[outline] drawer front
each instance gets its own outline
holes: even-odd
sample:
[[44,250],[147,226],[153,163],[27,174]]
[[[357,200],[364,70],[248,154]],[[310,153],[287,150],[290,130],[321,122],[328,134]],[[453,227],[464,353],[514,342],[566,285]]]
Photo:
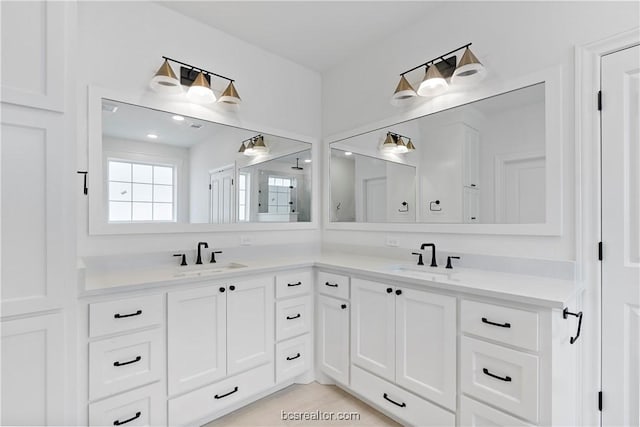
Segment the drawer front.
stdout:
[[538,373],[539,365],[537,356],[524,353],[493,344],[467,337],[463,337],[461,341],[461,388],[464,393],[535,423],[538,421]]
[[276,338],[278,341],[286,339],[309,332],[311,329],[312,321],[311,298],[309,296],[276,302]]
[[116,425],[137,426],[166,426],[166,405],[163,390],[163,386],[160,382],[153,385],[138,389],[109,398],[89,405],[89,424],[92,426],[112,426]]
[[307,294],[311,292],[312,279],[312,275],[311,271],[297,271],[293,272],[289,272],[276,275],[276,298],[285,298]]
[[538,351],[538,313],[491,304],[463,300],[461,304],[461,327],[463,332],[476,335],[533,351]]
[[349,277],[342,275],[325,272],[318,272],[318,291],[322,294],[344,299],[349,299]]
[[460,403],[460,426],[477,427],[492,427],[496,426],[505,427],[533,427],[532,425],[514,417],[464,396],[462,396]]
[[159,380],[162,376],[164,355],[162,341],[162,330],[158,329],[96,341],[89,344],[89,359],[90,399],[93,400]]
[[279,383],[291,378],[295,377],[308,371],[311,367],[312,352],[311,349],[311,339],[309,333],[305,335],[276,344],[276,382]]
[[162,323],[163,313],[163,295],[153,295],[147,296],[95,303],[89,305],[89,323],[90,337],[95,337],[115,333],[122,332],[155,325]]
[[270,363],[211,385],[202,388],[168,401],[168,407],[169,418],[168,422],[169,426],[183,425],[190,425],[208,418],[206,422],[216,418],[216,413],[232,405],[269,388],[274,385],[274,365]]
[[421,426],[455,426],[455,415],[392,384],[357,367],[352,365],[352,372],[351,383],[353,390],[367,399],[372,403],[392,414],[410,425]]

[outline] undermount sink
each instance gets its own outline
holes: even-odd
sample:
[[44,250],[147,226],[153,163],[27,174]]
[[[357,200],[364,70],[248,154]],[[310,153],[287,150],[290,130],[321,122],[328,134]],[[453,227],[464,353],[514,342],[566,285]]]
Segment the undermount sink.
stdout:
[[415,276],[418,277],[427,277],[435,275],[448,277],[453,274],[453,270],[440,267],[435,267],[412,265],[394,265],[387,268],[388,271],[395,273]]
[[187,267],[179,267],[178,270],[174,275],[174,277],[192,277],[205,276],[218,273],[226,272],[247,267],[246,265],[232,262],[227,264],[211,265],[202,265]]

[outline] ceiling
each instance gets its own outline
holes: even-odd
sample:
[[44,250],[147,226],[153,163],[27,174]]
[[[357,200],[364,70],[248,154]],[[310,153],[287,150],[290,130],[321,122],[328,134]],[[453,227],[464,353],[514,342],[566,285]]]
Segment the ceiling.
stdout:
[[422,1],[158,1],[163,5],[175,11],[313,70],[320,72],[326,71],[359,50],[397,31],[399,25],[405,26],[420,19],[438,3]]

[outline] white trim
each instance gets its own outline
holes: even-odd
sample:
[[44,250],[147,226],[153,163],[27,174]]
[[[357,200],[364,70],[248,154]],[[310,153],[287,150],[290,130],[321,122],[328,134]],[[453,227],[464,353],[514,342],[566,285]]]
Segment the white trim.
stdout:
[[505,208],[504,203],[505,164],[509,162],[540,159],[545,159],[545,152],[527,152],[525,153],[514,153],[498,155],[494,156],[494,195],[495,221],[498,223],[503,223],[505,219],[503,209]]
[[289,223],[251,223],[215,224],[157,223],[138,224],[134,223],[114,224],[107,223],[106,212],[102,203],[103,199],[102,124],[102,109],[101,100],[105,98],[153,109],[246,129],[260,129],[259,133],[276,135],[289,139],[297,140],[311,144],[312,158],[320,158],[320,144],[318,139],[311,137],[256,124],[243,122],[237,115],[226,114],[197,105],[177,101],[146,92],[139,95],[133,95],[95,86],[88,86],[88,170],[89,235],[96,235],[178,233],[274,231],[299,230],[311,230],[319,228],[320,205],[320,167],[312,167],[311,222]]
[[[327,172],[323,180],[323,202],[322,216],[326,229],[337,230],[441,233],[505,235],[562,236],[563,190],[563,164],[562,157],[564,138],[563,126],[562,67],[557,66],[504,82],[495,82],[466,93],[462,93],[450,98],[437,98],[406,113],[362,126],[350,131],[336,134],[325,139],[326,145],[323,151],[323,161]],[[546,161],[545,170],[546,222],[542,224],[487,224],[395,223],[358,223],[330,222],[330,156],[331,144],[354,136],[380,129],[440,111],[543,82],[545,83],[545,151]]]
[[576,168],[576,244],[577,278],[585,290],[582,303],[582,309],[585,313],[582,351],[579,362],[578,388],[583,394],[578,401],[577,413],[583,418],[577,420],[580,425],[597,425],[601,423],[601,414],[594,403],[601,386],[600,378],[601,374],[601,264],[597,259],[597,242],[601,240],[600,135],[600,120],[596,104],[598,91],[600,87],[600,61],[602,56],[640,43],[640,27],[602,40],[576,47],[575,56],[575,116],[576,150],[575,154]]

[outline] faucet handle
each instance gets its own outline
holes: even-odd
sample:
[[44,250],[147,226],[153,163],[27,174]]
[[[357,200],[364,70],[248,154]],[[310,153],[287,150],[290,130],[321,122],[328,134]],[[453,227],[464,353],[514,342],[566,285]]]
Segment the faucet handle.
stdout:
[[222,251],[213,251],[212,250],[211,255],[210,263],[215,263],[217,262],[215,256],[215,254],[220,254],[224,252]]
[[453,269],[451,261],[453,259],[458,259],[459,261],[460,257],[458,256],[448,256],[447,259],[447,263],[445,268],[448,269]]
[[421,265],[420,266],[424,265],[423,260],[423,254],[421,253],[416,252],[412,252],[412,255],[417,255],[419,256],[418,260],[417,265]]
[[188,265],[186,261],[186,254],[182,253],[178,253],[180,254],[175,254],[172,256],[177,257],[181,257],[181,266],[186,266]]

